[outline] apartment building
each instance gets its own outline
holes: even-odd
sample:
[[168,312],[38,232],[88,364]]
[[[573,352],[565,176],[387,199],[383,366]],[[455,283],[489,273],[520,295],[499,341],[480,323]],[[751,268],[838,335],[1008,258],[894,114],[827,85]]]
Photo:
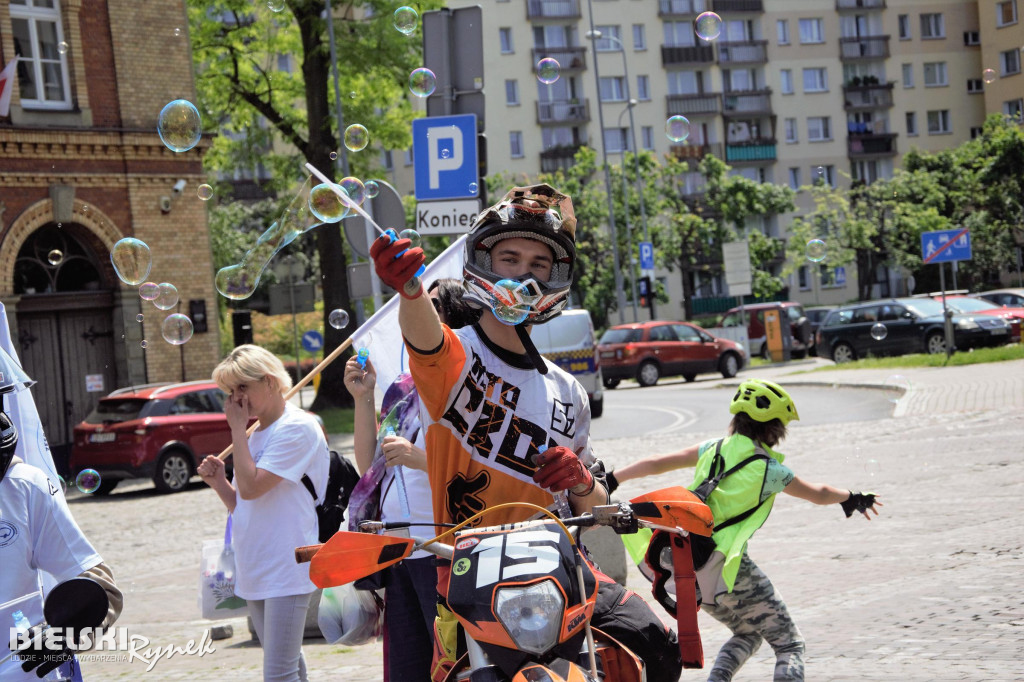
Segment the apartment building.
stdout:
[[[1020,67],[1024,28],[1018,20],[1019,0],[967,2],[956,0],[493,0],[483,4],[484,62],[489,172],[531,177],[567,165],[580,145],[590,145],[618,164],[624,150],[639,148],[692,161],[693,170],[683,178],[684,191],[697,202],[704,188],[694,165],[708,153],[724,159],[736,173],[757,181],[787,184],[795,189],[821,180],[837,187],[891,177],[907,150],[936,151],[958,145],[977,134],[987,113],[1020,113],[1024,88]],[[855,298],[858,284],[853,270],[809,263],[788,277],[789,297],[809,303],[837,303]],[[697,310],[713,310],[727,293],[721,274],[711,273],[694,284],[706,304]],[[680,274],[659,271],[672,302],[658,308],[661,317],[682,315]],[[723,21],[719,38],[705,42],[694,33],[694,19],[704,11],[715,11]],[[691,121],[691,134],[684,144],[673,143],[664,133],[666,118],[682,114]],[[900,294],[906,288],[899,274],[880,270],[872,287],[876,296]],[[783,238],[791,215],[753,221],[745,227]],[[548,56],[561,63],[560,79],[551,85],[539,82],[535,64]],[[410,155],[393,169],[399,185],[411,191]],[[810,207],[808,195],[798,194],[799,211]],[[477,3],[473,0],[451,0],[452,8]],[[630,131],[628,107],[632,98],[635,127]]]

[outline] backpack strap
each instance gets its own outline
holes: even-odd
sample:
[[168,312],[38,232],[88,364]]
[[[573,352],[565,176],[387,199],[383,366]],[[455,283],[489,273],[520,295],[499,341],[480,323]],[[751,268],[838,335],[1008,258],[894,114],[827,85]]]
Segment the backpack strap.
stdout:
[[[720,452],[724,439],[720,439],[717,443],[714,458],[709,473],[709,477],[693,492],[706,501],[709,495],[723,479],[754,461],[763,460],[767,463],[770,458],[759,443],[755,443],[755,453],[725,471],[725,462]],[[715,532],[745,520],[753,514],[765,503],[761,501],[753,507],[731,518],[715,524],[714,528]],[[713,473],[717,470],[717,474]]]
[[308,475],[309,474],[303,474],[301,481],[308,491],[312,497],[315,502],[318,498],[315,489],[314,485]]

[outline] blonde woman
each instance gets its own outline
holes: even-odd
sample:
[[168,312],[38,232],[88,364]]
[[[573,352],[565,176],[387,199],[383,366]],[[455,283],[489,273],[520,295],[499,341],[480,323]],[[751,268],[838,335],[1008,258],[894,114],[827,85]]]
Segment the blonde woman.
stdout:
[[[300,480],[308,474],[320,499],[325,493],[329,467],[329,454],[326,440],[314,417],[284,400],[292,381],[278,357],[255,345],[242,345],[233,350],[214,370],[213,379],[228,396],[224,410],[232,435],[234,466],[233,483],[226,479],[224,462],[209,455],[197,469],[205,482],[215,490],[233,517],[233,543],[236,565],[236,594],[248,601],[254,628],[264,650],[264,680],[306,680],[306,667],[301,647],[309,599],[315,588],[308,576],[308,564],[297,564],[294,559],[294,547],[318,543],[318,528],[314,501]],[[246,430],[250,418],[259,419],[259,427],[247,439]]]

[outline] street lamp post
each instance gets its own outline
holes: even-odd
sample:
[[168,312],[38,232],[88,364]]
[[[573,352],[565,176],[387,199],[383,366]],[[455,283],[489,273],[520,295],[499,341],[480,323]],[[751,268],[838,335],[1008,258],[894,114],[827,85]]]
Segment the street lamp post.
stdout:
[[[605,176],[606,192],[608,200],[608,211],[609,225],[612,237],[613,267],[619,321],[622,325],[625,321],[625,298],[620,267],[616,227],[615,222],[611,180],[607,157],[607,152],[604,138],[603,109],[600,98],[600,81],[596,45],[592,39],[591,45],[594,64],[595,80],[597,87],[597,106],[599,122],[603,164],[605,168]],[[588,37],[596,33],[594,29],[592,2],[588,0],[588,8],[590,29],[587,33]]]
[[[626,174],[626,153],[628,145],[625,145],[622,154],[622,193],[627,236],[627,243],[629,247],[627,259],[631,281],[632,305],[634,317],[634,322],[638,322],[638,307],[637,302],[638,298],[637,283],[632,250],[632,227],[630,221],[628,201],[628,186]],[[632,109],[638,101],[630,98],[626,108],[619,114],[617,125],[621,130],[622,115],[629,111],[632,115]]]

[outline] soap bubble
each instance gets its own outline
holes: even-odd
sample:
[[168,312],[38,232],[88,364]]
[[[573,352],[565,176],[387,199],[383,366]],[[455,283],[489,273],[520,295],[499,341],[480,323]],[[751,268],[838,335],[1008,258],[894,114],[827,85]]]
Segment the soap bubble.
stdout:
[[445,148],[444,147],[441,151],[441,157],[446,159],[450,156],[451,152],[449,149]]
[[334,151],[332,151],[329,156],[330,160],[335,161],[338,157],[338,153]]
[[62,476],[58,475],[58,480],[61,490],[62,494],[66,494],[68,485],[66,480]]
[[982,78],[985,84],[989,84],[995,81],[996,77],[996,73],[994,69],[990,68],[985,68],[982,73]]
[[161,332],[164,340],[173,345],[182,345],[192,338],[194,330],[193,324],[189,317],[183,314],[176,313],[170,315],[165,318],[161,325]]
[[825,177],[825,166],[817,166],[815,170],[817,180],[818,179],[824,181]]
[[879,468],[879,464],[877,460],[873,459],[869,459],[865,461],[864,467],[869,476],[874,476],[878,472]]
[[168,310],[174,307],[179,302],[179,294],[177,288],[172,283],[163,282],[158,285],[158,296],[153,300],[153,304],[159,309],[164,310]]
[[285,0],[268,0],[267,5],[270,10],[274,12],[281,12],[285,8],[286,4]]
[[158,133],[161,140],[168,149],[175,152],[184,152],[194,148],[201,138],[202,128],[200,115],[196,107],[189,101],[182,99],[177,99],[164,106],[159,115],[158,122]]
[[722,27],[722,19],[718,14],[709,11],[699,14],[694,22],[695,32],[698,37],[706,41],[712,41],[719,37]]
[[806,245],[806,253],[808,260],[815,263],[823,261],[826,257],[827,253],[827,246],[823,240],[819,239],[810,239]]
[[470,182],[468,188],[469,192],[475,195],[477,193],[478,189],[478,184],[475,182]]
[[518,302],[517,294],[523,285],[515,280],[509,279],[502,279],[496,283],[496,290],[492,296],[492,310],[496,318],[503,323],[512,326],[517,325],[525,321],[529,313],[529,307]]
[[686,140],[690,133],[690,121],[685,117],[678,114],[667,119],[665,126],[666,135],[672,142],[682,142]]
[[347,149],[354,152],[362,151],[368,145],[369,139],[369,135],[367,129],[362,124],[352,124],[347,127],[344,133],[344,143]]
[[379,195],[380,188],[378,182],[374,180],[368,180],[364,185],[365,197],[371,199]]
[[94,492],[100,487],[101,479],[100,475],[95,469],[84,469],[76,476],[76,486],[81,493],[89,494]]
[[365,199],[365,187],[359,179],[351,176],[342,179],[339,184],[352,203],[358,206],[362,205]]
[[146,349],[148,348],[148,341],[145,339],[143,339],[140,344],[141,348]]
[[53,249],[48,252],[47,259],[50,265],[55,266],[59,265],[64,259],[64,254],[61,250],[57,249]]
[[146,282],[141,285],[139,289],[140,296],[143,300],[152,301],[156,299],[159,294],[159,286],[153,282]]
[[[325,223],[337,223],[348,213],[349,209],[342,198],[337,194],[329,183],[321,183],[310,191],[308,202],[309,209],[318,220]],[[339,187],[337,184],[332,187]]]
[[177,27],[174,30],[174,34],[176,37],[180,37],[182,33],[181,29]]
[[144,321],[144,314],[140,313],[136,315],[136,321],[140,323]]
[[876,322],[871,328],[870,333],[872,338],[877,341],[883,340],[886,338],[888,331],[886,326],[880,322]]
[[212,186],[206,183],[198,185],[197,194],[198,198],[204,201],[211,199],[214,193]]
[[215,276],[215,286],[220,294],[232,300],[244,300],[253,294],[259,282],[263,267],[244,263],[222,267]]
[[393,17],[394,26],[400,32],[406,35],[412,34],[415,30],[417,26],[419,17],[418,13],[414,8],[407,6],[402,6],[395,10]]
[[888,400],[893,403],[898,403],[911,389],[911,381],[902,375],[895,374],[888,377],[883,384],[883,392]]
[[537,63],[536,70],[538,80],[542,83],[547,84],[551,84],[557,81],[560,75],[560,64],[555,58],[544,58]]
[[422,241],[420,234],[414,229],[404,229],[399,234],[399,239],[409,239],[411,243],[409,248],[412,248],[420,246]]
[[434,91],[436,87],[436,78],[434,73],[428,68],[422,67],[413,71],[409,78],[409,87],[411,92],[416,96],[421,98],[430,96]]
[[343,329],[348,326],[350,319],[348,312],[339,308],[331,311],[328,317],[328,321],[331,327],[335,329]]
[[147,277],[152,266],[151,252],[149,246],[140,240],[128,237],[117,241],[111,251],[111,261],[118,277],[127,284],[134,286],[141,284]]
[[61,41],[57,47],[57,52],[62,55],[66,54],[68,52],[69,46],[67,42]]

